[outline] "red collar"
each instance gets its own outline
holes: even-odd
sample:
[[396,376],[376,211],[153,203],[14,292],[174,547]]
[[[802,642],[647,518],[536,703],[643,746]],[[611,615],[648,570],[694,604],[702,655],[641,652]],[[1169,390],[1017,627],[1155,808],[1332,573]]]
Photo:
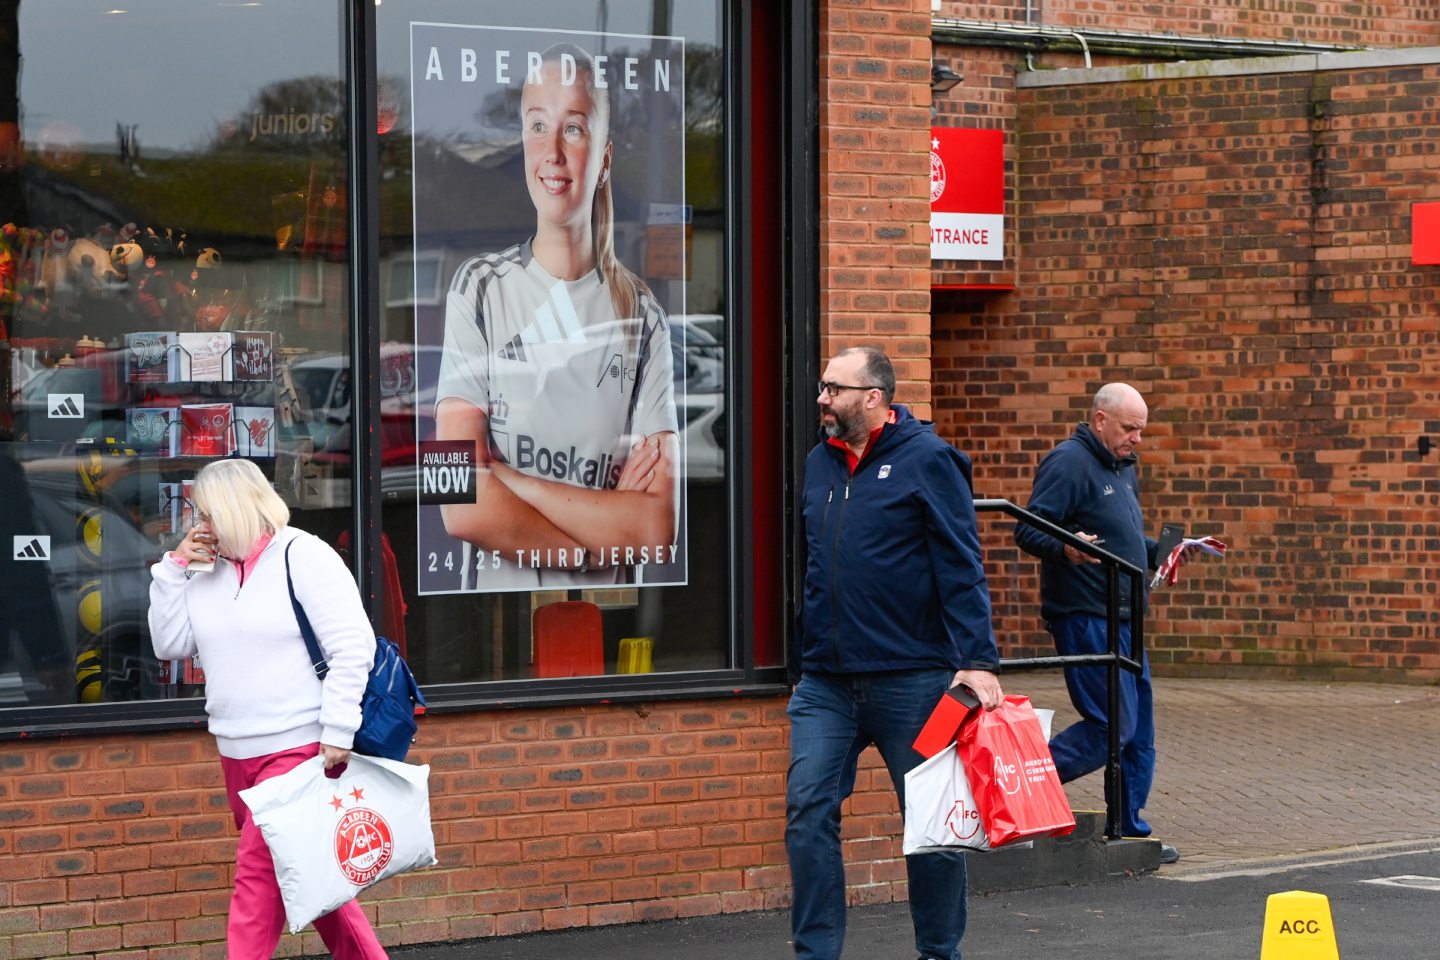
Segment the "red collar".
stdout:
[[852,476],[860,462],[871,450],[886,425],[895,423],[897,419],[895,411],[892,407],[888,412],[885,421],[870,432],[865,446],[862,452],[857,456],[849,445],[837,438],[828,438],[827,443],[843,451],[845,455],[849,472]]

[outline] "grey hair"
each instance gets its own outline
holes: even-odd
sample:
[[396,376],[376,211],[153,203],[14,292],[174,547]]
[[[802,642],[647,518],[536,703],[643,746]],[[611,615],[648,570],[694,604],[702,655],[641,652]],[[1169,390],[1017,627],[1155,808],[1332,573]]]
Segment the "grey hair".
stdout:
[[883,351],[874,347],[863,346],[848,348],[838,355],[861,354],[866,360],[861,372],[865,385],[879,388],[882,392],[882,398],[887,407],[893,400],[896,387],[896,380],[892,362]]

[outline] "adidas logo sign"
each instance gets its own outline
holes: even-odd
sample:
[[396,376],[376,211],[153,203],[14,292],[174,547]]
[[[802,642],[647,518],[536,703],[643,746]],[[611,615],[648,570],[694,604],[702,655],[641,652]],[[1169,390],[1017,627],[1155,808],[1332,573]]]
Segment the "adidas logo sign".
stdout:
[[52,419],[82,419],[84,415],[84,394],[47,394],[48,417]]
[[51,536],[31,535],[18,535],[13,538],[13,559],[17,561],[48,561],[51,556]]

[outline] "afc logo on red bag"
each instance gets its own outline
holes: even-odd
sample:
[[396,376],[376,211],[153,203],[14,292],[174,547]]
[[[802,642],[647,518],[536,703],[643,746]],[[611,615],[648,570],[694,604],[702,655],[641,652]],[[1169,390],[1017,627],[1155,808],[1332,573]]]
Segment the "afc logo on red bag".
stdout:
[[391,830],[384,818],[372,810],[356,807],[346,812],[337,825],[335,835],[335,852],[341,872],[349,882],[357,886],[363,886],[373,881],[390,861],[393,851],[393,838]]
[[946,819],[946,826],[956,838],[962,841],[967,841],[976,835],[980,826],[979,812],[974,807],[967,805],[963,799],[956,801]]
[[1018,792],[1021,786],[1021,781],[1017,771],[1017,763],[1007,763],[997,754],[994,760],[994,779],[996,786],[1009,796]]

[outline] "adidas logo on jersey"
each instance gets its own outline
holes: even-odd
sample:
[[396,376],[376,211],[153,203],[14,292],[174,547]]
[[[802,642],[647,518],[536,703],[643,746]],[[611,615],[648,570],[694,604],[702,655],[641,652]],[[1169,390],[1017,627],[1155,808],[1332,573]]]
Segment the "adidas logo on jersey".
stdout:
[[543,343],[559,343],[566,342],[584,344],[586,340],[575,306],[564,283],[559,281],[547,291],[547,301],[533,311],[534,320],[497,350],[497,357],[528,363],[527,346]]
[[498,351],[497,355],[503,358],[527,363],[523,334],[517,334]]

